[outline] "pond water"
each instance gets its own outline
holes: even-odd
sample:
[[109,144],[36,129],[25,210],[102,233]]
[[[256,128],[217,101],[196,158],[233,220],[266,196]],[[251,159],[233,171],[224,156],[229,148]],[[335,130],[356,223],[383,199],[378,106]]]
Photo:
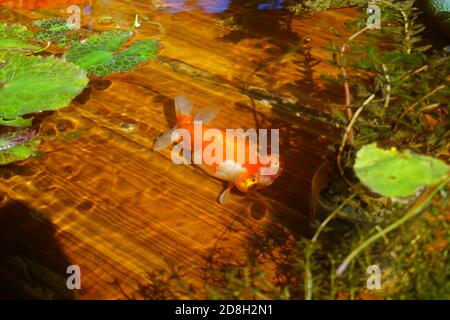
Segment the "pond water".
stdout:
[[[265,257],[267,269],[276,272],[297,238],[309,234],[310,201],[313,176],[326,157],[328,144],[339,139],[339,124],[330,120],[330,105],[344,102],[343,90],[324,83],[321,77],[334,75],[340,72],[328,63],[331,54],[324,49],[337,29],[345,35],[344,22],[352,19],[357,13],[356,9],[348,8],[310,15],[293,16],[285,7],[284,1],[142,0],[86,0],[26,1],[0,0],[0,22],[20,23],[32,28],[32,21],[54,17],[69,18],[79,7],[81,28],[87,34],[116,29],[129,30],[139,21],[132,40],[157,39],[163,46],[157,58],[128,72],[90,78],[90,84],[68,107],[38,115],[34,122],[42,141],[38,156],[0,168],[0,274],[0,285],[8,287],[7,296],[42,298],[154,298],[172,284],[163,273],[181,270],[192,281],[197,298],[202,296],[202,285],[210,270],[222,270],[228,266],[245,263],[245,257],[268,251]],[[172,163],[169,149],[158,152],[151,151],[154,139],[174,125],[174,98],[183,94],[193,101],[194,108],[217,107],[221,110],[211,126],[223,129],[232,128],[279,129],[283,174],[270,186],[250,195],[233,192],[230,201],[222,205],[217,200],[225,185],[191,166],[177,166]],[[66,289],[67,268],[72,264],[81,269],[82,290]],[[53,46],[45,54],[63,55],[64,50]]]

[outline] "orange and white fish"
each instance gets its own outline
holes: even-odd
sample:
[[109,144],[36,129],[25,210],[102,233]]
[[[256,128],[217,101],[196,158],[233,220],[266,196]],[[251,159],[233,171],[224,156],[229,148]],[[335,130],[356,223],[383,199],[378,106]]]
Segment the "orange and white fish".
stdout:
[[[200,157],[204,157],[204,151],[211,143],[215,139],[222,139],[223,154],[226,154],[227,147],[233,148],[235,155],[231,159],[227,158],[223,161],[208,163],[208,161],[202,161],[198,166],[209,175],[220,180],[228,182],[228,187],[223,191],[219,197],[219,201],[222,205],[229,199],[231,191],[235,186],[240,192],[247,193],[265,187],[269,186],[280,176],[282,169],[280,165],[278,154],[267,155],[263,157],[258,155],[255,162],[250,156],[250,152],[258,149],[254,142],[249,139],[245,139],[245,144],[236,143],[237,136],[228,136],[224,130],[214,129],[219,131],[221,134],[213,137],[211,141],[202,136],[200,150],[196,150],[193,139],[190,140],[189,151],[191,156],[195,157],[195,153],[200,152]],[[182,95],[175,99],[177,125],[163,134],[154,142],[153,151],[160,151],[175,143],[182,143],[184,137],[179,133],[181,129],[190,134],[191,138],[195,136],[197,123],[201,123],[202,133],[212,128],[207,126],[218,114],[218,108],[210,109],[202,109],[194,115],[192,113],[192,102]],[[238,151],[245,152],[245,159],[238,161]],[[237,148],[243,148],[246,150],[240,150]]]

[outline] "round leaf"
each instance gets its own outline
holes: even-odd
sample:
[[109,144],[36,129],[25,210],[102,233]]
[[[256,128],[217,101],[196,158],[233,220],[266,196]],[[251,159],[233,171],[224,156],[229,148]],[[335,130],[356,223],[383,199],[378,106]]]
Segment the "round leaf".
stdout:
[[148,40],[136,42],[126,49],[120,51],[121,47],[131,38],[133,32],[114,30],[91,36],[83,42],[73,44],[72,48],[65,54],[65,59],[78,65],[90,74],[98,76],[105,76],[111,73],[118,72],[124,72],[129,71],[140,64],[151,60],[155,58],[160,47],[159,43],[155,40]]
[[413,195],[419,187],[428,186],[435,184],[445,177],[450,171],[450,167],[441,160],[426,156],[416,154],[408,150],[399,153],[396,149],[386,150],[379,148],[374,144],[370,144],[365,146],[358,151],[354,167],[355,172],[360,181],[373,191],[385,197],[407,197]]
[[15,119],[26,114],[50,110],[55,110],[67,106],[75,96],[76,96],[86,87],[88,80],[85,72],[75,65],[54,57],[31,57],[19,55],[12,57],[0,71],[0,118],[5,119]]
[[24,26],[15,24],[9,26],[3,23],[0,23],[0,63],[5,62],[8,58],[17,54],[18,53],[27,53],[41,50],[41,47],[35,43],[31,42],[33,37],[33,33]]

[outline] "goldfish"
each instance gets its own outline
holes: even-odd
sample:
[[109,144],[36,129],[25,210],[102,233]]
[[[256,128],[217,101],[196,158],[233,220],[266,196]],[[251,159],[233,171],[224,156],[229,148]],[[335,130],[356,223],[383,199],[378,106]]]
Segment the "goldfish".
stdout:
[[[228,201],[232,191],[235,187],[241,192],[245,194],[270,186],[280,175],[282,171],[278,152],[260,155],[258,142],[251,139],[241,139],[242,143],[236,143],[243,134],[233,135],[228,134],[229,130],[218,129],[208,126],[215,119],[219,112],[219,108],[203,108],[193,115],[192,111],[193,103],[184,96],[180,96],[175,99],[176,123],[175,127],[165,132],[156,139],[153,146],[153,151],[159,151],[173,145],[182,147],[176,149],[186,151],[188,160],[183,163],[190,163],[193,156],[194,163],[208,175],[219,180],[227,182],[227,186],[220,194],[218,200],[222,204]],[[214,156],[227,154],[226,159],[212,161],[207,159],[210,149],[214,149]],[[196,145],[196,141],[189,138],[201,132],[201,141]],[[209,131],[216,133],[212,136],[205,134]],[[230,157],[227,149],[232,151]],[[212,143],[217,149],[211,148]],[[256,156],[252,153],[258,150]]]

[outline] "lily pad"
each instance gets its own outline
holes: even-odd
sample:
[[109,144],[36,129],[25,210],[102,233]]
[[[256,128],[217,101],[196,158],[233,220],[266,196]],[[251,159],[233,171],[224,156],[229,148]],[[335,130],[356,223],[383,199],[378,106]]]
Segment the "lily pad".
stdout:
[[14,119],[4,119],[0,118],[0,125],[2,125],[12,127],[27,127],[32,125],[33,118],[29,118],[25,119],[21,117],[18,117]]
[[4,63],[9,57],[16,55],[19,53],[32,53],[38,51],[42,49],[38,44],[32,42],[33,37],[33,33],[24,26],[17,24],[9,25],[9,26],[3,23],[0,23],[0,63]]
[[158,52],[161,47],[157,40],[152,39],[150,40],[138,41],[133,44],[128,49],[120,50],[125,43],[132,37],[133,33],[130,31],[123,31],[115,30],[113,31],[107,31],[90,37],[84,41],[79,43],[75,43],[69,51],[65,55],[65,59],[78,65],[92,75],[101,76],[105,76],[112,73],[130,71],[138,65],[156,58]]
[[53,57],[25,56],[19,55],[11,58],[0,70],[0,118],[7,122],[31,113],[58,109],[67,106],[75,96],[77,96],[86,86],[88,82],[85,71],[81,70],[78,66],[60,59]]
[[27,159],[35,154],[40,144],[40,139],[35,136],[35,132],[32,130],[22,130],[11,133],[0,135],[0,165],[4,165],[18,161],[22,161]]
[[363,147],[358,151],[354,167],[355,172],[360,181],[373,191],[385,197],[406,197],[411,196],[421,187],[433,185],[440,181],[450,172],[450,168],[447,164],[440,160],[427,156],[416,154],[408,150],[400,152],[395,149],[386,150],[379,148],[374,144],[370,144]]
[[47,42],[49,41],[57,44],[59,47],[66,48],[72,44],[80,39],[80,33],[76,30],[73,29],[66,19],[60,18],[49,18],[51,19],[38,20],[33,23],[33,25],[41,29],[34,36],[35,39],[42,42]]

